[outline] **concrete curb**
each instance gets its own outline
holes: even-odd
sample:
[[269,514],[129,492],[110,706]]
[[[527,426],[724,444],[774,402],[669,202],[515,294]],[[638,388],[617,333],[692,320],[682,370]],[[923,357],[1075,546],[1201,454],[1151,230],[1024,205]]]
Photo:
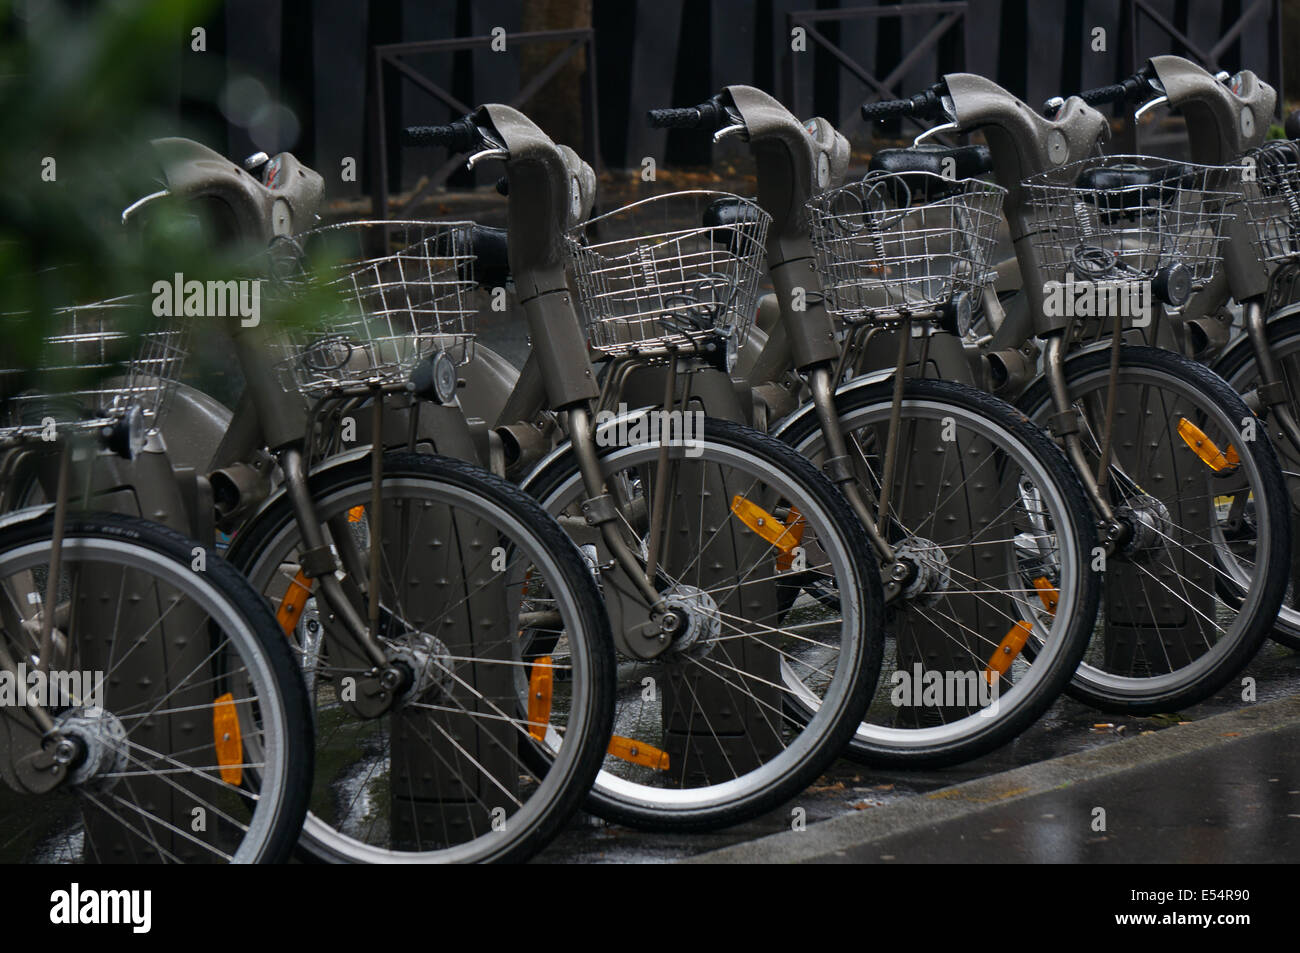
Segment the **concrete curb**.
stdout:
[[847,848],[860,848],[888,837],[928,828],[1076,784],[1100,779],[1259,735],[1300,724],[1300,697],[1289,697],[1128,739],[959,784],[892,804],[813,824],[804,831],[788,831],[694,856],[683,863],[814,863],[839,860]]

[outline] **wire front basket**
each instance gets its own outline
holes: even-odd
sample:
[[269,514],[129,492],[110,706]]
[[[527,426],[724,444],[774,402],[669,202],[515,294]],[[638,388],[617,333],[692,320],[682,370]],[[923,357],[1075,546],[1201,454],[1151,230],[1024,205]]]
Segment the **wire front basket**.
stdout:
[[1157,296],[1171,280],[1195,290],[1210,282],[1221,260],[1220,245],[1239,193],[1240,167],[1199,165],[1146,156],[1107,156],[1087,159],[1023,180],[1028,228],[1044,280],[1066,283],[1090,282],[1111,287],[1154,285]]
[[726,192],[688,191],[653,197],[596,217],[570,231],[566,247],[591,348],[615,356],[648,348],[690,346],[728,335],[741,344],[756,313],[759,278],[763,271],[770,217],[752,202]]
[[990,268],[1005,190],[977,179],[952,180],[926,172],[870,173],[860,181],[818,194],[807,204],[813,245],[828,311],[848,322],[895,322],[906,316],[935,317],[966,294],[973,308],[992,275]]
[[159,319],[152,314],[152,295],[131,295],[61,310],[54,315],[55,331],[45,339],[35,367],[0,369],[0,441],[48,436],[54,423],[54,433],[108,427],[137,410],[146,429],[159,426],[187,353],[187,333],[181,324],[165,318],[167,327],[159,329]]
[[323,280],[332,304],[310,329],[290,335],[282,366],[287,385],[315,398],[333,390],[403,383],[422,359],[441,351],[459,366],[472,359],[475,314],[472,222],[359,221],[323,227],[273,247],[273,270],[291,292],[304,280],[304,264],[323,259],[331,263],[314,276]]
[[1300,142],[1275,139],[1248,154],[1244,159],[1242,179],[1243,213],[1249,221],[1260,256],[1265,262],[1286,262],[1300,257]]

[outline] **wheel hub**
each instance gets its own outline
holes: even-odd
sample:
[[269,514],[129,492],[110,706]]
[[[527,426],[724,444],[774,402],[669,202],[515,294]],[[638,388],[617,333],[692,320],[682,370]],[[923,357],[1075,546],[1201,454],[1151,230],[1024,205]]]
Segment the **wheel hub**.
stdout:
[[710,594],[696,587],[683,584],[677,584],[663,593],[662,604],[665,610],[673,613],[679,618],[671,651],[697,658],[705,656],[711,651],[721,632],[721,619],[717,604]]
[[411,673],[409,684],[397,701],[402,704],[429,696],[449,697],[455,684],[454,669],[451,653],[447,645],[435,636],[425,633],[414,633],[390,653],[390,661],[405,666]]
[[1168,509],[1161,501],[1144,494],[1116,508],[1115,516],[1128,527],[1128,539],[1123,543],[1122,552],[1131,556],[1162,551],[1172,535],[1172,523]]
[[922,601],[926,605],[936,604],[951,584],[951,572],[948,557],[935,542],[919,537],[910,537],[894,545],[895,559],[911,567],[911,578],[903,587],[902,593],[904,598]]
[[128,767],[128,742],[125,728],[116,716],[97,705],[67,710],[55,719],[56,729],[64,738],[78,742],[83,756],[69,767],[68,783],[106,790],[116,784],[117,778],[110,775],[121,775]]

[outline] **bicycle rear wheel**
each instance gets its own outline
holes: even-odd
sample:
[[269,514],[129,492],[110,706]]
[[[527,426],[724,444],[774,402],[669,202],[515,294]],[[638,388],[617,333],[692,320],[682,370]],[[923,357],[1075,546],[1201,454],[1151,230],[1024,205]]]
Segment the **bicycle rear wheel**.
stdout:
[[[46,708],[60,733],[76,750],[71,762],[33,771],[41,750],[40,734],[24,708],[7,706],[0,720],[0,771],[13,793],[3,793],[6,830],[0,837],[0,858],[41,862],[279,862],[288,858],[305,815],[311,770],[311,725],[303,683],[279,629],[262,600],[228,564],[170,530],[141,520],[113,515],[70,515],[65,528],[51,642],[63,657],[46,661],[51,671]],[[35,671],[50,570],[52,520],[44,509],[33,518],[9,523],[0,533],[0,612],[6,649],[13,658]]]

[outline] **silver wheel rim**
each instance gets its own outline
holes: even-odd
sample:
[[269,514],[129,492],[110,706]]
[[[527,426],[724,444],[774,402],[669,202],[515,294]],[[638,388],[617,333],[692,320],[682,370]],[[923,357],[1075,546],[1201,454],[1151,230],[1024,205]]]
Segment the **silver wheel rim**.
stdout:
[[[1076,672],[1074,683],[1085,689],[1111,696],[1133,699],[1156,697],[1194,685],[1219,664],[1241,637],[1245,620],[1250,620],[1258,610],[1261,597],[1259,586],[1251,586],[1238,608],[1232,625],[1212,647],[1190,663],[1170,672],[1146,677],[1124,676],[1105,671],[1084,659]],[[1120,387],[1147,382],[1180,395],[1198,411],[1207,414],[1218,427],[1235,433],[1233,423],[1217,404],[1178,378],[1158,369],[1136,366],[1120,366]],[[1095,385],[1104,384],[1108,377],[1108,368],[1100,368],[1069,380],[1072,391],[1092,394]],[[1269,519],[1259,519],[1257,514],[1258,541],[1256,550],[1268,552],[1272,531]],[[1251,486],[1260,486],[1259,471],[1252,454],[1241,454],[1240,460]],[[1222,571],[1223,560],[1216,557],[1216,570]],[[1223,601],[1216,591],[1215,599]],[[1037,415],[1042,408],[1034,408]]]
[[[459,863],[483,861],[501,853],[519,838],[504,838],[495,830],[453,846],[425,851],[395,850],[370,844],[345,834],[309,811],[303,829],[303,838],[333,855],[361,863]],[[562,578],[556,564],[523,524],[487,498],[452,484],[417,478],[392,477],[384,480],[385,490],[417,489],[431,490],[440,502],[477,516],[509,536],[533,564],[544,569],[568,632],[579,616],[571,591],[553,584]],[[519,810],[509,816],[506,831],[517,835],[531,831],[556,799],[562,795],[575,763],[581,759],[581,745],[562,742],[551,747],[555,760],[545,778]],[[590,662],[584,637],[581,650],[571,651],[574,702],[567,734],[584,739],[590,734]],[[248,571],[250,582],[263,592],[280,564],[280,556],[289,552],[297,541],[297,526],[290,518],[270,536]],[[315,500],[318,513],[324,516],[369,502],[369,481],[329,491]]]
[[[245,666],[261,715],[261,743],[246,740],[245,745],[261,758],[251,769],[257,777],[256,808],[236,851],[227,859],[232,863],[253,863],[263,858],[278,819],[279,807],[286,795],[288,746],[285,719],[278,683],[245,619],[203,575],[154,550],[119,539],[72,535],[64,540],[65,569],[78,562],[97,561],[147,573],[191,598],[220,629]],[[0,582],[33,565],[43,564],[49,541],[36,541],[0,553]],[[185,839],[195,843],[194,835]]]
[[[1076,608],[1076,586],[1060,587],[1060,596],[1051,633],[1042,632],[1042,608],[1019,596],[1013,601],[1027,608],[1035,627],[1034,637],[1038,647],[1035,663],[1024,667],[1011,688],[998,696],[996,713],[989,715],[986,709],[940,726],[901,728],[863,722],[856,733],[854,741],[873,748],[905,751],[952,745],[987,732],[996,721],[1009,716],[1031,701],[1035,689],[1046,675],[1052,661],[1065,649],[1064,637]],[[1050,488],[1044,502],[1054,526],[1070,525],[1067,505],[1050,474],[1019,440],[1000,426],[963,406],[925,398],[905,398],[902,406],[905,421],[909,415],[929,420],[950,417],[1001,449],[1039,489]],[[888,419],[890,401],[886,400],[852,409],[840,417],[846,439],[862,428]],[[1076,538],[1057,533],[1061,579],[1072,579],[1082,566]],[[814,461],[822,451],[823,437],[820,429],[815,429],[795,448]],[[891,638],[886,649],[887,664]]]
[[[790,745],[769,761],[729,781],[692,788],[669,788],[637,783],[603,769],[597,777],[593,790],[619,803],[650,811],[683,812],[721,808],[778,784],[791,773],[798,770],[819,747],[824,736],[833,728],[854,687],[850,674],[858,669],[854,662],[861,650],[857,634],[863,622],[855,585],[848,590],[841,586],[840,658],[826,694],[833,704],[819,706],[816,715]],[[705,441],[699,460],[718,465],[728,465],[762,481],[791,500],[799,500],[800,513],[817,529],[817,539],[837,541],[832,551],[826,553],[836,580],[857,580],[856,571],[825,510],[786,473],[772,466],[767,460],[726,444]],[[660,449],[656,441],[634,446],[611,449],[602,454],[600,463],[606,476],[639,465],[652,467]],[[544,497],[543,506],[554,515],[560,515],[584,494],[580,476],[574,471]],[[810,695],[801,679],[794,678],[800,687],[790,694]],[[684,452],[679,446],[669,451],[672,459],[681,460]],[[626,659],[620,656],[620,669],[626,672]],[[620,731],[616,715],[615,733]]]

